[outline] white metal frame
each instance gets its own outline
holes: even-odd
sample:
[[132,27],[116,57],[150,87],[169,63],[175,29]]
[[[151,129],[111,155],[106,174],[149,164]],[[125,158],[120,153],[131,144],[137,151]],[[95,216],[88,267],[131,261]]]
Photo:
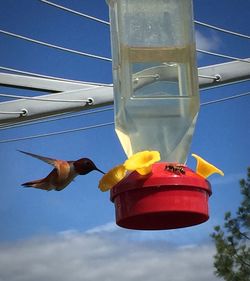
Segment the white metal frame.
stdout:
[[[0,114],[0,124],[13,123],[36,119],[40,117],[44,117],[60,113],[64,113],[89,109],[93,107],[101,107],[113,103],[113,89],[112,85],[101,86],[96,84],[81,82],[71,82],[52,79],[40,78],[32,76],[4,73],[0,73],[0,85],[50,92],[50,94],[39,96],[33,99],[17,99],[0,103],[0,112],[23,112],[23,114]],[[200,89],[209,88],[242,81],[250,79],[250,63],[239,61],[234,61],[226,63],[219,64],[198,68],[199,78],[199,85]],[[147,82],[144,78],[142,86],[148,83],[152,83],[152,77]],[[157,69],[153,70],[155,74]],[[165,73],[160,74],[164,76]]]

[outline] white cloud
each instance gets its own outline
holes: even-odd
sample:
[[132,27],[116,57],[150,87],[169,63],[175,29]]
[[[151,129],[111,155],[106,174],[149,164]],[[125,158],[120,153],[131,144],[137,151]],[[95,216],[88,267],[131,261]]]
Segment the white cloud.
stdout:
[[202,32],[197,31],[195,32],[196,38],[196,47],[199,49],[210,51],[213,51],[219,48],[220,42],[219,38],[217,36],[213,34],[209,37],[206,36],[201,33]]
[[214,247],[209,245],[182,247],[169,247],[162,241],[153,244],[133,242],[124,239],[120,239],[119,234],[115,237],[102,236],[100,231],[98,234],[89,234],[70,231],[53,237],[39,238],[24,241],[11,245],[4,245],[0,246],[0,281],[42,281],[46,280],[55,281],[59,280],[62,281],[108,281],[112,280],[127,281],[149,281],[153,280],[158,281],[214,281],[218,280],[213,274],[213,261]]
[[[86,231],[85,234],[97,234],[103,237],[108,237],[114,239],[119,235],[119,239],[127,240],[132,241],[136,243],[155,243],[155,241],[160,242],[168,243],[168,245],[177,246],[184,246],[192,244],[202,244],[207,243],[211,240],[209,235],[212,230],[214,225],[219,223],[211,219],[205,223],[195,226],[185,228],[181,228],[172,230],[158,231],[143,231],[129,230],[122,228],[118,226],[113,221],[102,225],[97,226]],[[67,231],[62,233],[65,234],[73,232],[71,231]]]
[[103,232],[113,232],[119,230],[119,228],[114,222],[111,222],[92,228],[86,231],[87,234],[91,234]]
[[211,180],[211,184],[214,185],[224,185],[235,184],[236,186],[240,184],[239,183],[240,179],[246,178],[244,173],[230,173],[232,174],[227,174],[223,177],[217,177]]

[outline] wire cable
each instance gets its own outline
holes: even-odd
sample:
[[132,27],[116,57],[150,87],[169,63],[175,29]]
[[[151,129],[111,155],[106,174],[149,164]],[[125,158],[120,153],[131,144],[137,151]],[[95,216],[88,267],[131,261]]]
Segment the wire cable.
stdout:
[[30,136],[18,138],[9,139],[5,140],[0,140],[0,144],[3,143],[15,142],[17,141],[24,140],[28,140],[38,138],[53,136],[58,135],[65,134],[69,133],[82,131],[85,130],[98,128],[106,126],[112,125],[115,123],[113,122],[106,122],[108,123],[104,123],[90,126],[73,129],[60,131],[49,133],[42,134]]
[[33,100],[36,101],[60,102],[65,102],[72,103],[70,102],[82,103],[89,104],[91,102],[90,99],[77,100],[61,99],[57,99],[43,98],[33,97],[18,95],[4,94],[0,94],[0,96],[5,97],[7,97],[17,99]]
[[[107,61],[112,62],[112,59],[107,57],[100,56],[82,52],[81,51],[77,51],[75,50],[62,47],[52,44],[37,40],[13,33],[6,31],[0,29],[0,33],[2,33],[11,36],[28,41],[34,43],[49,47],[76,54],[93,58]],[[217,53],[204,50],[200,49],[196,49],[197,51],[205,54],[216,56],[233,60],[240,61],[248,63],[250,63],[250,60],[235,57]]]
[[[44,123],[53,122],[68,119],[74,118],[86,115],[94,114],[112,110],[115,108],[112,107],[108,108],[97,110],[92,110],[87,112],[83,112],[75,114],[67,115],[68,114],[67,112],[66,116],[60,116],[66,114],[59,114],[59,117],[53,117],[49,119],[48,117],[43,117],[41,118],[42,120],[39,119],[34,121],[24,121],[20,123],[7,126],[3,125],[4,126],[0,126],[0,130],[10,129],[20,127],[34,125]],[[229,97],[216,100],[207,102],[201,103],[201,106],[205,106],[211,104],[220,102],[245,96],[249,95],[248,91],[247,93],[245,93]],[[23,110],[22,112],[18,112],[14,113],[13,111],[13,114],[23,114]],[[0,113],[1,115],[1,111]]]
[[53,76],[44,75],[32,72],[24,71],[12,68],[1,66],[0,65],[0,69],[5,71],[9,71],[11,72],[23,74],[31,76],[35,76],[37,77],[44,78],[48,79],[61,81],[66,82],[76,83],[86,85],[86,84],[88,85],[103,86],[112,87],[112,84],[99,83],[83,81],[68,79],[61,78]]
[[10,36],[27,41],[41,45],[52,48],[67,52],[76,54],[84,56],[93,58],[107,61],[111,62],[112,60],[110,58],[92,54],[87,53],[71,49],[63,47],[45,42],[31,38],[14,33],[10,32],[0,29],[0,33]]
[[247,35],[240,33],[232,31],[225,29],[209,24],[196,20],[194,20],[195,23],[199,25],[203,26],[219,31],[233,35],[248,39],[250,39],[250,36],[248,35]]
[[[29,136],[25,137],[16,138],[10,139],[0,140],[0,144],[5,143],[20,141],[24,140],[28,140],[38,138],[53,136],[63,134],[81,131],[91,129],[98,128],[111,125],[114,125],[114,122],[106,122],[108,123],[104,123],[90,126],[73,129],[66,130],[49,133],[42,134]],[[238,98],[245,96],[250,95],[250,92],[249,92],[229,97],[208,102],[205,102],[200,105],[203,106],[204,106],[221,102]]]
[[21,111],[17,112],[18,111],[0,111],[0,114],[8,114],[12,115],[10,114],[17,115],[21,115],[25,112]]
[[198,77],[212,80],[216,82],[220,81],[221,80],[221,76],[218,74],[213,76],[209,75],[206,75],[198,74]]
[[50,1],[44,0],[39,0],[44,3],[55,7],[63,10],[74,14],[80,16],[87,18],[91,20],[93,20],[106,25],[110,25],[110,23],[108,21],[102,20],[98,18],[82,13],[71,9],[54,3]]
[[196,49],[197,51],[198,52],[203,53],[208,55],[212,55],[215,56],[229,59],[243,62],[250,63],[250,60],[245,59],[232,56],[221,54],[217,53],[204,50],[200,49]]
[[47,116],[38,117],[34,119],[30,120],[26,120],[20,121],[20,118],[18,122],[15,122],[9,121],[5,123],[0,124],[0,129],[4,130],[6,126],[6,129],[14,127],[20,125],[20,126],[25,125],[33,122],[33,120],[36,121],[44,121],[49,120],[55,118],[59,116],[60,117],[66,116],[72,113],[73,112],[67,112],[65,113],[55,113],[50,115],[49,117]]
[[228,97],[219,99],[206,102],[202,103],[201,102],[201,106],[204,106],[217,103],[223,102],[229,100],[235,99],[246,96],[250,95],[250,92],[245,92],[247,93],[244,93]]
[[82,116],[94,114],[108,111],[113,110],[113,107],[109,108],[108,108],[96,110],[92,110],[87,112],[83,112],[69,115],[63,114],[67,116],[61,116],[48,119],[48,117],[42,118],[42,120],[29,121],[25,121],[20,123],[7,126],[0,126],[0,130],[10,129],[20,127],[32,125],[36,125],[38,124],[51,122],[60,121],[62,120],[74,118]]
[[[91,16],[77,11],[66,7],[61,5],[56,4],[50,1],[44,0],[39,0],[44,3],[55,7],[63,10],[85,18],[87,18],[106,25],[110,25],[110,22],[100,19],[96,17]],[[207,27],[215,30],[233,35],[248,39],[250,39],[250,36],[240,33],[232,31],[222,28],[209,24],[196,20],[194,20],[195,23],[199,25]]]
[[[2,66],[0,66],[0,69],[10,71],[16,73],[25,74],[34,76],[42,78],[46,78],[56,80],[67,82],[78,83],[78,84],[89,85],[104,86],[109,87],[113,87],[113,84],[98,83],[90,82],[75,80],[66,79],[52,76],[43,75],[32,72],[23,71],[15,69]],[[211,76],[198,74],[198,77],[209,79],[217,81],[220,78],[217,76]]]
[[[111,108],[107,108],[98,110],[92,110],[87,112],[83,112],[75,114],[67,115],[70,113],[62,114],[57,114],[54,116],[60,116],[58,117],[52,117],[50,118],[46,117],[42,117],[35,120],[29,121],[24,121],[16,124],[8,125],[0,125],[0,130],[10,129],[19,127],[36,125],[37,124],[52,122],[79,117],[81,116],[99,113],[109,111],[114,109],[113,107],[109,107]],[[207,102],[201,103],[201,107],[206,105],[220,102],[245,96],[249,95],[248,91],[247,93],[245,93],[229,97],[216,100]],[[23,110],[19,112],[0,112],[0,114],[23,114]]]

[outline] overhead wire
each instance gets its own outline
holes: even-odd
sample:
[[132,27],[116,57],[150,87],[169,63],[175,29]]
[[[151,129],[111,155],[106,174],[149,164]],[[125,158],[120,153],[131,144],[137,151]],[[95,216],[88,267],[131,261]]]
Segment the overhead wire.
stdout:
[[250,92],[245,92],[247,93],[244,93],[228,97],[223,98],[210,101],[201,103],[201,106],[205,106],[208,105],[222,102],[230,100],[235,99],[246,96],[250,95]]
[[[112,110],[115,109],[112,107],[108,107],[110,108],[107,108],[95,110],[73,114],[67,115],[70,113],[63,114],[56,114],[56,116],[60,115],[58,116],[60,117],[52,117],[50,118],[46,117],[42,117],[34,120],[28,121],[24,121],[9,125],[0,125],[0,130],[10,129],[25,126],[34,125],[44,123],[53,122],[68,119],[74,118],[86,115],[94,114]],[[245,93],[229,97],[216,100],[207,102],[201,103],[201,107],[206,105],[228,100],[238,98],[244,96],[249,95],[248,91],[247,93]],[[23,114],[23,111],[19,112],[13,112],[13,114]],[[3,114],[6,112],[0,112],[0,114],[3,113]],[[7,111],[6,114],[8,114]],[[12,112],[8,113],[11,114],[11,113]]]
[[[99,56],[78,51],[62,47],[52,44],[44,42],[13,33],[6,31],[0,29],[0,33],[3,33],[7,35],[12,36],[35,43],[65,51],[90,57],[104,60],[108,61],[112,61],[112,59],[105,57]],[[68,133],[77,131],[100,127],[110,125],[115,123],[113,121],[108,123],[100,124],[86,127],[63,131],[37,135],[35,136],[29,136],[27,137],[0,141],[0,143],[15,141],[20,140],[24,140],[34,138],[50,136],[60,134]],[[87,15],[54,3],[50,1],[40,0],[42,2],[50,5],[64,10],[72,13],[104,24],[109,25],[109,22]],[[215,29],[216,30],[245,38],[250,39],[250,36],[228,30],[224,29],[208,24],[195,20],[195,23],[204,26]],[[243,62],[250,63],[250,61],[245,59],[240,58],[217,53],[199,49],[196,51],[206,54]],[[250,92],[245,93],[211,101],[202,103],[201,106],[204,106],[229,100],[238,98],[249,95]],[[199,77],[210,79],[216,79],[217,77],[208,76],[204,75],[199,75]],[[72,81],[76,82],[75,80],[62,79],[64,80],[72,82]],[[55,121],[61,119],[59,117],[54,120]],[[10,69],[5,68],[6,71]],[[57,99],[52,101],[58,101]],[[5,67],[0,67],[2,69]],[[37,97],[33,99],[38,99]],[[28,74],[27,72],[24,74]],[[60,78],[57,80],[61,80]],[[82,81],[77,81],[78,82]]]
[[113,60],[110,58],[106,57],[92,54],[80,51],[75,50],[68,48],[63,47],[53,44],[48,43],[43,41],[38,40],[28,37],[14,33],[4,30],[0,29],[0,33],[13,37],[27,41],[41,45],[52,48],[67,52],[83,56],[87,57],[91,57],[91,58],[103,60],[111,62]]
[[68,116],[69,115],[74,111],[70,112],[63,112],[50,114],[49,116],[45,116],[37,117],[31,120],[26,120],[20,121],[20,119],[17,120],[19,121],[14,122],[10,121],[6,122],[0,124],[0,130],[4,130],[5,128],[7,129],[11,129],[16,127],[28,125],[32,125],[32,123],[37,121],[39,124],[39,121],[49,122],[50,119]]
[[[112,62],[112,59],[110,58],[92,54],[74,50],[45,42],[28,37],[24,36],[14,33],[0,29],[0,33],[14,37],[20,39],[28,41],[34,43],[53,48],[72,53],[97,59],[103,60],[107,61]],[[250,63],[250,61],[246,59],[236,57],[222,54],[208,51],[200,49],[196,49],[198,53],[199,52],[204,53],[210,55],[216,56],[233,60],[240,61],[248,63]]]
[[[71,9],[61,5],[59,5],[53,2],[45,0],[39,0],[42,2],[49,5],[74,14],[82,17],[87,18],[106,25],[110,25],[110,22],[103,20],[93,16],[87,15],[89,14],[82,13],[78,11]],[[236,32],[223,28],[213,25],[196,20],[194,20],[194,24],[195,23],[198,25],[204,26],[215,30],[233,35],[244,38],[249,39],[250,39],[250,36],[237,32]]]
[[112,87],[112,84],[100,83],[91,82],[76,80],[68,79],[52,76],[40,74],[32,72],[25,71],[12,68],[1,66],[0,65],[0,69],[6,71],[23,74],[30,76],[35,76],[40,78],[44,78],[48,79],[61,81],[65,82],[69,82],[74,83],[86,85],[86,84],[88,85],[103,86]]
[[[90,126],[83,127],[79,128],[66,130],[49,133],[47,133],[22,137],[10,139],[0,140],[0,144],[4,143],[8,143],[13,142],[27,140],[38,138],[53,136],[58,135],[86,130],[91,129],[98,128],[111,125],[114,125],[114,122],[106,122],[108,123],[103,123]],[[207,102],[201,103],[201,106],[205,106],[209,105],[226,101],[250,95],[250,92],[245,92],[247,93],[244,93],[228,97],[211,101]]]
[[[102,83],[89,82],[83,81],[66,79],[52,76],[44,75],[32,72],[29,72],[6,67],[0,66],[0,69],[10,71],[16,73],[25,74],[34,76],[42,78],[46,78],[60,81],[67,82],[76,83],[86,85],[102,86],[109,87],[113,87],[113,85],[112,83],[108,84]],[[198,77],[209,79],[217,81],[219,78],[219,76],[214,75],[216,76],[198,74]]]
[[214,52],[204,50],[200,49],[196,49],[197,52],[203,53],[209,55],[211,55],[224,58],[233,60],[238,61],[249,63],[250,63],[250,60],[245,59],[232,56],[222,54]]
[[0,114],[9,114],[12,115],[10,114],[17,115],[21,115],[25,112],[21,111],[0,111]]
[[66,130],[49,133],[47,133],[36,135],[24,137],[19,138],[15,138],[6,140],[0,140],[0,144],[3,143],[15,142],[17,141],[24,140],[28,140],[38,138],[40,138],[52,136],[64,134],[81,131],[91,129],[98,128],[106,126],[112,125],[115,123],[113,122],[106,122],[108,123],[104,123],[90,126],[73,129]]
[[211,76],[213,75],[208,75],[198,74],[198,77],[212,80],[217,82],[221,80],[221,76],[219,74],[215,75]]
[[[29,41],[35,43],[65,51],[77,54],[94,58],[108,61],[112,61],[112,59],[110,58],[92,54],[71,49],[59,46],[38,40],[24,36],[14,33],[3,30],[0,29],[0,33],[2,33],[6,35],[13,36],[17,38]],[[56,7],[67,11],[75,14],[80,15],[85,17],[102,23],[109,24],[107,21],[104,21],[99,19],[95,17],[90,16],[65,7],[54,3],[50,1],[43,0],[39,0],[42,2]],[[206,54],[225,58],[250,63],[248,60],[232,56],[217,53],[199,49],[196,51]],[[249,39],[250,37],[250,36],[220,28],[206,23],[201,22],[196,20],[195,23],[211,28],[213,28],[220,31],[239,36]]]
[[244,38],[249,39],[250,39],[250,36],[248,35],[247,35],[240,33],[232,31],[222,28],[206,23],[196,20],[194,20],[195,23],[199,25],[207,27],[218,31],[223,32],[228,34],[233,35]]
[[61,5],[59,5],[50,1],[44,0],[39,0],[44,3],[55,7],[63,10],[85,18],[96,21],[100,23],[102,23],[106,25],[110,25],[111,24],[107,21],[91,16],[84,13],[79,12],[74,10]]
[[[56,99],[46,98],[32,97],[19,95],[3,94],[0,93],[0,96],[5,97],[17,99],[31,100],[36,101],[56,102],[65,102],[72,103],[70,102],[81,103],[86,103],[83,105],[90,103],[90,99],[76,100],[64,99]],[[83,90],[85,90],[84,88]]]
[[48,117],[42,118],[42,120],[39,119],[38,121],[37,119],[34,121],[26,121],[11,125],[4,126],[0,126],[0,130],[10,129],[20,127],[32,125],[36,125],[38,124],[51,122],[60,121],[62,120],[74,118],[82,116],[94,114],[104,112],[113,110],[113,107],[108,107],[110,108],[106,108],[97,110],[92,110],[90,111],[73,114],[67,115],[69,114],[63,114],[67,116],[65,116],[53,117],[48,119]]

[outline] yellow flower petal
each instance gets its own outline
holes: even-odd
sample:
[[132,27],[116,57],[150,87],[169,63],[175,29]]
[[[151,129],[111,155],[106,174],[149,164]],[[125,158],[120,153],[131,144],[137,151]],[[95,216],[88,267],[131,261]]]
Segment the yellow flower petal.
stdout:
[[137,172],[141,175],[146,175],[151,173],[152,169],[152,165],[148,166],[150,167],[145,167],[136,169]]
[[225,176],[224,175],[223,171],[222,171],[202,158],[199,156],[195,154],[192,154],[193,157],[197,159],[196,173],[205,178],[206,178],[215,173],[217,173],[223,176]]
[[111,188],[125,177],[126,173],[125,167],[122,165],[118,165],[112,169],[107,173],[103,176],[99,182],[99,189],[104,192],[110,190]]
[[150,173],[152,169],[152,164],[160,160],[160,153],[157,151],[141,151],[143,152],[139,152],[133,155],[127,160],[125,161],[124,165],[125,169],[132,171],[136,170],[139,174],[144,175],[146,175]]

